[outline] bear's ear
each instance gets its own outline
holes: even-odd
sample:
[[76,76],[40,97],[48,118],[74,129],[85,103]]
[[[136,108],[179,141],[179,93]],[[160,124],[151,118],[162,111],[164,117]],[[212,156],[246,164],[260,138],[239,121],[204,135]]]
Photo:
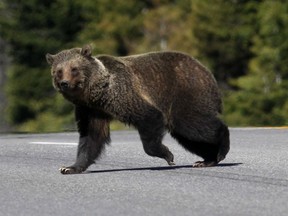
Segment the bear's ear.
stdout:
[[92,55],[92,49],[91,45],[85,45],[81,50],[81,55],[85,56],[86,57],[91,57]]
[[49,65],[52,65],[54,61],[54,58],[55,56],[48,53],[46,55],[46,59]]

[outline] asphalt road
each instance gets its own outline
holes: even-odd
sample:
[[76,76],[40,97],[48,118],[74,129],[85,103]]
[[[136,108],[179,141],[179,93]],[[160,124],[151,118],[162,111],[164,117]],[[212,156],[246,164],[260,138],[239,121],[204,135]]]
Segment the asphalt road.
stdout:
[[90,167],[84,174],[72,175],[62,175],[57,169],[63,165],[69,165],[73,163],[76,152],[77,133],[71,133],[22,135],[0,135],[0,215],[25,215],[29,216],[38,215],[109,215],[114,216],[123,215],[152,215],[179,216],[183,215],[198,216],[236,215],[251,216],[263,215],[284,216],[288,215],[288,129],[249,129],[231,128],[231,149],[225,160],[218,167],[204,168],[191,168],[191,164],[201,158],[187,152],[167,135],[164,141],[175,156],[176,167],[168,167],[165,161],[157,158],[152,158],[144,153],[138,135],[135,131],[113,132],[111,145],[106,147],[106,152],[98,162]]

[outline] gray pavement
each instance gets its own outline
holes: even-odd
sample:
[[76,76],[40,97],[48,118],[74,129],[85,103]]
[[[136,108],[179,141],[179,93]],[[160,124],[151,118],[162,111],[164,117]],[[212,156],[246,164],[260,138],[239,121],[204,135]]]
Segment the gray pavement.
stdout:
[[57,170],[63,165],[71,165],[74,161],[77,145],[77,133],[69,133],[37,134],[30,135],[20,134],[10,135],[0,134],[0,215],[87,215],[142,215],[173,215],[177,216],[186,215],[204,216],[231,215],[270,215],[280,216],[288,215],[288,129],[231,128],[231,149],[225,160],[216,167],[206,168],[191,168],[191,163],[201,159],[187,152],[167,135],[164,142],[174,154],[176,166],[169,168],[164,160],[150,157],[144,153],[137,131],[130,131],[112,132],[112,142],[106,149],[105,154],[83,174],[77,175],[63,175]]

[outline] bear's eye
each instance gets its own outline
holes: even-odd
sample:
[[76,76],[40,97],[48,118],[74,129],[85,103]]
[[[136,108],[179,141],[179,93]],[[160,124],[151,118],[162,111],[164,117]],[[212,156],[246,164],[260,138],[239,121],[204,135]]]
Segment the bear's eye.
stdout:
[[61,77],[63,72],[62,71],[61,69],[60,69],[56,71],[58,77]]
[[71,69],[71,74],[74,76],[78,75],[78,68],[74,67],[72,68]]

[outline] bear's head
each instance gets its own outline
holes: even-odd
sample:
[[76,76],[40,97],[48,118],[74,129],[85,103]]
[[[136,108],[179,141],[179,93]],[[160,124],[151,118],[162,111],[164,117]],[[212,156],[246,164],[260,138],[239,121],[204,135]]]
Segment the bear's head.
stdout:
[[93,64],[92,50],[91,46],[87,45],[82,48],[75,48],[67,50],[62,51],[54,55],[46,54],[46,59],[49,65],[51,65],[51,72],[54,88],[64,94],[73,94],[83,91],[85,84],[89,78],[91,73],[91,63]]

